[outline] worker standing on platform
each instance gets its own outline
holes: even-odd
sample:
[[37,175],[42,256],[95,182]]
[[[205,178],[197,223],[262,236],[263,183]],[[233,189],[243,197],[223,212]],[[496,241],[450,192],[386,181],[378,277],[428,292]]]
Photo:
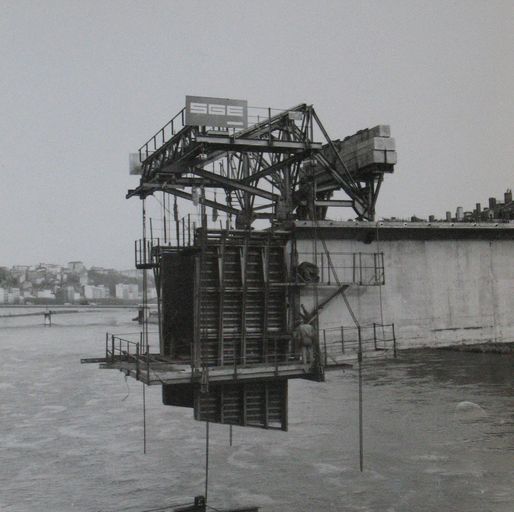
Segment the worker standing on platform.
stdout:
[[296,323],[296,327],[293,333],[293,336],[297,344],[301,348],[302,354],[302,360],[305,366],[313,364],[313,348],[316,337],[315,329],[310,324],[305,322],[301,317]]

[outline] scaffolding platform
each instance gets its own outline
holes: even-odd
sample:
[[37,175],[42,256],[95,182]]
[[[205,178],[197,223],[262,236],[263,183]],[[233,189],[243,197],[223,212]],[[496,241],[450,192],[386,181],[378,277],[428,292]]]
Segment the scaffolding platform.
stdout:
[[[126,375],[134,378],[148,385],[179,384],[190,384],[195,383],[202,384],[205,378],[205,369],[194,369],[191,365],[169,362],[163,362],[153,361],[149,363],[145,355],[138,359],[132,356],[123,358],[116,355],[113,361],[109,361],[105,358],[99,358],[83,359],[82,362],[87,363],[93,362],[99,363],[101,369],[118,369]],[[298,361],[279,364],[268,364],[264,363],[245,367],[208,367],[208,379],[210,383],[280,378],[300,378],[309,376],[311,372],[310,365],[307,366]]]

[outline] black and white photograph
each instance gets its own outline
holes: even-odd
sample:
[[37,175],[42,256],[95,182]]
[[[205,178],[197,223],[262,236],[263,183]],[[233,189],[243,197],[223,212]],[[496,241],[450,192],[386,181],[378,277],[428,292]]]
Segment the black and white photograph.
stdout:
[[0,0],[0,512],[513,512],[514,503],[514,1],[499,0]]

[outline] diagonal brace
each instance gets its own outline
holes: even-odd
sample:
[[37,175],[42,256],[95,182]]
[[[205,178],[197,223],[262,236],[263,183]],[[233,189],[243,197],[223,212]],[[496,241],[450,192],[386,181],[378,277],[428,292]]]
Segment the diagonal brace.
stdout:
[[[147,196],[156,191],[161,191],[169,193],[178,197],[192,201],[194,197],[189,193],[166,184],[144,184],[137,190],[140,195],[139,189],[148,190]],[[218,202],[206,198],[202,198],[201,201],[205,205],[233,215],[237,215],[241,213],[239,210]]]
[[194,174],[221,184],[228,188],[239,190],[250,193],[250,194],[259,196],[272,201],[276,201],[281,197],[278,195],[270,192],[253,186],[247,185],[237,180],[235,180],[209,172],[199,168],[191,168],[189,171]]
[[256,181],[263,177],[265,177],[282,168],[289,165],[301,160],[304,159],[308,152],[302,152],[278,162],[249,176],[240,181],[245,184]]

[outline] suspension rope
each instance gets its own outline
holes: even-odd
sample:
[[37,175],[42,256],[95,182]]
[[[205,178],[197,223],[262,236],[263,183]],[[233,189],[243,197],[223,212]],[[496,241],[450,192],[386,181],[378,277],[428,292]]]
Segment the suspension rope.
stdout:
[[[143,270],[143,322],[142,327],[143,345],[145,348],[142,347],[146,353],[146,357],[149,357],[148,325],[147,302],[148,302],[147,287],[147,271],[145,267]],[[146,199],[143,197],[142,204],[142,219],[143,243],[145,258],[145,265],[147,258],[152,257],[146,253],[148,248],[146,241]],[[143,442],[144,454],[146,454],[146,409],[145,386],[143,382]]]
[[146,428],[146,399],[145,384],[143,381],[142,386],[143,408],[143,446],[144,450],[143,451],[145,455],[147,452]]
[[209,471],[209,422],[207,419],[206,424],[206,435],[205,458],[205,502],[207,505],[208,493]]

